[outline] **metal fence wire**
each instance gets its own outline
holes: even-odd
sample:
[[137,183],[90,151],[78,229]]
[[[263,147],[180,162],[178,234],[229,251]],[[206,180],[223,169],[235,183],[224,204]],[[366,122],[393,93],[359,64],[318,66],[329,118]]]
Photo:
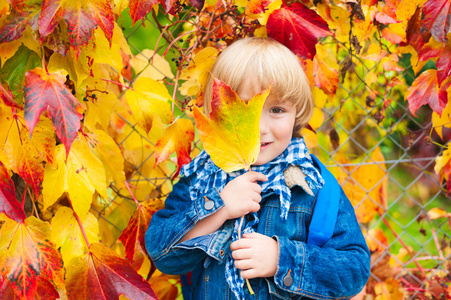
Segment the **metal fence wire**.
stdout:
[[[372,257],[370,283],[376,285],[392,278],[411,288],[406,298],[415,299],[421,290],[428,288],[433,278],[443,276],[443,272],[449,272],[450,250],[450,229],[447,218],[432,219],[428,213],[432,208],[449,208],[450,199],[433,169],[436,157],[443,152],[443,148],[436,146],[431,134],[431,113],[426,107],[417,113],[421,118],[412,116],[402,95],[389,89],[385,100],[391,103],[381,117],[380,110],[381,104],[374,100],[362,99],[364,80],[350,88],[345,79],[340,85],[339,105],[322,109],[324,122],[315,132],[326,141],[311,149],[336,176],[345,189],[357,212],[361,209],[363,213],[371,207],[374,217],[360,220],[361,228],[372,248]],[[131,141],[142,146],[140,160],[129,159],[125,153],[127,175],[131,185],[137,187],[134,191],[141,194],[140,200],[149,199],[156,195],[163,197],[168,194],[174,181],[174,170],[159,166],[153,169],[155,163],[154,152],[146,149],[154,149],[156,141],[151,140],[136,126],[119,115],[123,122],[122,134],[119,147]],[[134,201],[123,195],[121,190],[115,190],[108,201],[94,207],[100,222],[106,224],[100,227],[111,232],[103,235],[103,241],[113,247],[136,207]],[[134,36],[140,31],[146,34],[153,31],[161,33],[150,14],[142,23],[137,24],[128,32],[124,32],[131,49],[136,54],[143,50],[140,45],[135,44]],[[413,81],[408,64],[400,80],[400,84]],[[359,180],[361,174],[366,172],[373,181],[369,182]],[[193,155],[200,151],[200,145],[196,140]],[[154,68],[157,72],[161,70],[151,64],[149,56],[148,68]],[[376,66],[363,66],[368,72]],[[348,116],[350,106],[356,115]],[[176,78],[166,78],[166,82],[174,82]],[[377,234],[378,230],[383,230],[383,236]],[[114,223],[110,215],[115,215]],[[342,157],[355,157],[350,160]]]

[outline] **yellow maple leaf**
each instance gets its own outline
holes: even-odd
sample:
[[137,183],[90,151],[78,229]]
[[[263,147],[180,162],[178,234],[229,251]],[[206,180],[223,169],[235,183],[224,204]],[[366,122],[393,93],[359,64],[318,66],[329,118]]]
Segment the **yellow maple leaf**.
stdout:
[[[57,248],[61,247],[60,251],[65,265],[67,266],[72,258],[87,253],[88,248],[84,237],[80,227],[73,213],[73,210],[67,207],[60,207],[52,219],[51,234],[51,239],[55,244]],[[85,218],[82,224],[85,233],[89,243],[99,242],[99,230],[97,218],[89,212]]]
[[[435,130],[442,140],[443,140],[443,132],[442,134],[443,127],[450,128],[451,128],[451,101],[448,101],[448,102],[443,111],[442,112],[441,116],[434,111],[433,110],[432,117],[433,129]],[[451,86],[448,90],[448,95],[451,95]]]
[[34,192],[36,198],[38,197],[41,183],[44,176],[44,166],[43,162],[53,163],[55,145],[54,130],[50,119],[41,116],[39,121],[31,138],[29,134],[28,129],[25,125],[25,121],[23,115],[23,111],[18,111],[14,117],[10,109],[4,109],[0,115],[0,159],[7,169],[11,170],[20,175],[31,187]]
[[451,213],[449,213],[442,209],[435,207],[428,211],[428,216],[432,219],[445,218],[451,218]]
[[152,127],[152,123],[155,115],[158,115],[163,123],[168,124],[172,123],[172,114],[170,102],[172,98],[164,84],[147,77],[140,76],[134,83],[133,89],[128,89],[125,95],[135,117],[137,122],[144,128],[146,132],[149,132]]
[[118,146],[112,138],[108,134],[101,130],[96,130],[88,135],[89,137],[89,144],[92,151],[96,156],[102,163],[105,169],[106,180],[106,185],[109,186],[110,182],[114,182],[115,187],[120,188],[126,187],[125,186],[124,159],[122,154]]
[[156,165],[167,159],[169,155],[175,152],[177,153],[177,168],[174,176],[177,176],[182,165],[189,163],[191,160],[190,154],[191,150],[191,144],[194,139],[194,127],[192,121],[185,119],[177,118],[170,126],[166,128],[161,138],[157,143],[155,147],[155,151]]
[[131,54],[128,44],[124,36],[122,31],[118,25],[114,23],[113,35],[111,40],[111,44],[105,36],[104,32],[99,27],[95,31],[95,46],[94,63],[101,63],[108,64],[114,67],[119,74],[123,67],[122,57],[120,53],[120,48],[127,54]]
[[194,105],[194,115],[199,135],[205,149],[215,164],[226,172],[230,172],[242,169],[248,170],[252,164],[256,161],[260,148],[260,140],[259,121],[264,102],[269,94],[269,89],[261,92],[256,95],[246,103],[226,84],[214,78],[213,88],[212,109],[210,115],[210,119],[202,113],[198,107]]
[[74,210],[82,221],[90,208],[94,191],[96,191],[103,197],[107,199],[105,170],[101,161],[92,153],[87,144],[85,138],[78,136],[74,141],[71,149],[71,153],[66,160],[64,145],[57,145],[55,152],[55,166],[47,164],[45,168],[42,194],[44,202],[44,210],[55,203],[64,192],[68,193]]
[[[385,159],[378,146],[367,159],[366,157],[359,166],[334,167],[330,169],[336,177],[343,189],[345,193],[355,208],[356,215],[359,222],[364,223],[371,221],[379,211],[380,213],[386,205],[388,177],[386,175]],[[351,162],[338,151],[333,158],[339,164],[351,164]]]
[[205,87],[205,85],[207,78],[208,72],[211,68],[219,52],[216,48],[210,47],[206,47],[198,52],[190,62],[188,66],[184,69],[182,71],[180,75],[180,80],[186,80],[179,89],[180,93],[184,95],[192,96],[197,94],[201,87]]
[[155,80],[162,80],[166,77],[170,79],[174,78],[169,62],[167,61],[158,54],[154,54],[154,50],[145,49],[137,55],[131,58],[130,63],[135,72],[138,76],[142,76],[151,78]]

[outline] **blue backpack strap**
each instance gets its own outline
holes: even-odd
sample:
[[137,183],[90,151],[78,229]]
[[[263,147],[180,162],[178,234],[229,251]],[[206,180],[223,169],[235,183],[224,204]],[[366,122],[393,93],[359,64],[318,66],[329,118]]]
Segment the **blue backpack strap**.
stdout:
[[332,174],[314,155],[310,154],[314,163],[318,168],[325,182],[322,188],[318,192],[312,218],[310,223],[307,244],[315,245],[320,247],[324,245],[333,235],[337,218],[341,193],[341,189],[336,179]]

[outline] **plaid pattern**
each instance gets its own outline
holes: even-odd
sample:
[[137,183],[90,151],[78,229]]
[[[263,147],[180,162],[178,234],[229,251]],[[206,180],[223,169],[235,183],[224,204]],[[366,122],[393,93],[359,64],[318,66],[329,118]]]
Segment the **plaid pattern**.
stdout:
[[[313,165],[313,163],[303,139],[293,138],[285,151],[273,160],[261,166],[251,166],[251,170],[265,174],[268,178],[268,181],[261,183],[262,191],[262,195],[272,190],[280,197],[281,218],[284,222],[287,218],[291,200],[291,190],[286,186],[283,171],[291,165],[296,165],[300,167],[306,176],[306,180],[312,190],[318,190],[323,186],[324,182],[319,172]],[[181,171],[184,176],[188,176],[197,173],[193,183],[190,187],[190,196],[193,201],[204,195],[215,194],[217,189],[220,193],[227,183],[234,178],[246,172],[242,170],[230,173],[226,173],[216,166],[204,150],[200,155],[195,158],[190,164],[183,166]],[[234,293],[237,299],[244,299],[244,289],[243,291],[244,280],[240,275],[238,270],[234,267],[234,261],[230,252],[226,262],[226,279],[231,289]],[[253,226],[259,222],[256,212],[254,215],[254,220],[248,223],[245,223],[242,229],[242,233],[247,233],[254,232]],[[238,233],[239,219],[235,220],[234,230],[232,237],[233,241],[238,240]]]

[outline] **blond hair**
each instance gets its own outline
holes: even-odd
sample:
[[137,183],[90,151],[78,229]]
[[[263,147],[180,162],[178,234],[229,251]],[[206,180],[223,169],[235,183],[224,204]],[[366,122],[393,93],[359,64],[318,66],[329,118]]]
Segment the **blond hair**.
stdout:
[[255,94],[256,93],[268,88],[272,83],[271,92],[283,101],[291,102],[296,108],[296,118],[292,136],[301,137],[300,131],[307,125],[312,116],[314,107],[313,98],[307,78],[296,55],[283,45],[272,39],[266,38],[251,37],[239,40],[235,42],[224,50],[218,57],[212,68],[211,72],[208,76],[204,93],[204,108],[207,115],[211,112],[211,105],[213,77],[211,75],[227,84],[239,94],[244,82],[251,80]]

